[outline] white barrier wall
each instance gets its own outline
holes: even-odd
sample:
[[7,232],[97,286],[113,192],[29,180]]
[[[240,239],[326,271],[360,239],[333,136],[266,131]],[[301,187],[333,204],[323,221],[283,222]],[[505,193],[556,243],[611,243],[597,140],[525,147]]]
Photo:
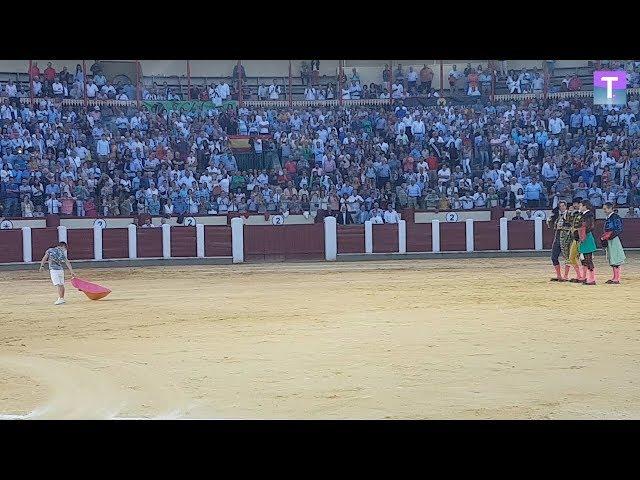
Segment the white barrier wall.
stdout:
[[502,217],[499,222],[500,226],[500,251],[508,251],[508,222],[507,218]]
[[466,252],[474,252],[474,219],[467,219],[465,224],[466,230],[465,232],[466,236]]
[[32,262],[32,243],[31,228],[27,227],[23,227],[22,230],[23,255],[23,262],[28,263]]
[[103,235],[102,228],[98,225],[94,225],[94,260],[102,260],[103,256]]
[[67,228],[63,226],[59,226],[57,227],[58,235],[58,241],[63,242],[67,242]]
[[432,227],[432,253],[436,253],[440,252],[440,222],[437,218],[431,221]]
[[542,250],[543,246],[543,225],[542,218],[537,217],[534,221],[534,240],[535,250]]
[[324,218],[324,225],[325,247],[325,260],[330,261],[335,261],[337,258],[337,226],[336,217],[329,216]]
[[373,253],[373,232],[372,223],[370,220],[365,222],[365,253],[369,254]]
[[205,258],[205,230],[203,224],[196,224],[196,249],[198,258]]
[[398,248],[399,253],[403,254],[407,252],[406,245],[406,220],[399,220],[398,225],[398,243],[399,247]]
[[163,258],[167,259],[171,257],[171,232],[170,234],[171,226],[168,224],[163,224],[162,227],[162,246]]
[[128,227],[128,237],[129,259],[133,259],[137,258],[137,227],[131,223]]
[[244,262],[244,220],[242,217],[238,217],[231,220],[232,242],[232,251],[233,263],[240,263]]

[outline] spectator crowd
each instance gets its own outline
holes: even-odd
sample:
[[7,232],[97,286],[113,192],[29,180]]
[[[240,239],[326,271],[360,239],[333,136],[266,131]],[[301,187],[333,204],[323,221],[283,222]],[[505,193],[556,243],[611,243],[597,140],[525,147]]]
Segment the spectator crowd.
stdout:
[[[552,208],[561,200],[588,198],[596,208],[608,201],[623,207],[640,203],[640,130],[638,97],[630,96],[626,106],[610,108],[595,106],[589,98],[489,103],[470,99],[467,105],[406,106],[393,90],[393,106],[324,106],[222,109],[214,105],[209,110],[149,112],[143,107],[84,107],[61,105],[58,82],[63,82],[63,97],[78,84],[95,85],[96,99],[107,85],[106,96],[131,98],[126,85],[116,87],[101,79],[99,69],[85,82],[69,72],[50,72],[49,67],[43,71],[39,97],[33,106],[11,100],[11,82],[2,86],[0,156],[0,215],[32,217],[48,214],[95,216],[169,215],[245,213],[273,213],[337,215],[345,223],[398,222],[398,211],[407,208],[432,210],[504,208]],[[263,169],[239,167],[238,154],[231,147],[229,135],[252,135],[252,158],[261,158],[266,151],[277,152],[277,161]],[[400,64],[402,92],[406,81],[408,91],[430,92],[433,72],[403,71]],[[229,96],[229,87],[215,87],[212,94]],[[478,80],[474,88],[483,88],[482,73],[472,69]],[[538,89],[534,75],[528,88]]]

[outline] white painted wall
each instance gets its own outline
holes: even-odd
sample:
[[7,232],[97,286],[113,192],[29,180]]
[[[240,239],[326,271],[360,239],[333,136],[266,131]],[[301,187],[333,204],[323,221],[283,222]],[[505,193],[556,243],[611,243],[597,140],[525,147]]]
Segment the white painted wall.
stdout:
[[[95,218],[61,218],[60,224],[69,228],[92,228],[95,222]],[[214,216],[195,216],[196,224],[211,225],[227,225],[227,215],[216,215]],[[125,228],[132,223],[131,217],[123,217],[121,218],[106,218],[106,228]],[[179,226],[176,217],[172,217],[167,223],[172,226]],[[152,223],[157,226],[161,225],[161,217],[152,217]],[[33,226],[30,223],[24,226]]]
[[[314,217],[305,218],[303,215],[290,215],[286,217],[285,216],[284,225],[311,224],[315,223]],[[251,215],[243,221],[247,225],[273,225],[272,220],[273,214],[270,214],[269,220],[265,220],[264,215]]]
[[[457,211],[458,217],[458,222],[463,222],[468,219],[472,219],[476,221],[487,221],[491,219],[491,211]],[[433,212],[415,212],[414,221],[416,223],[429,223],[433,220],[436,219],[442,222],[447,222],[446,215],[449,212],[441,212],[437,213]]]
[[14,229],[17,229],[25,227],[36,228],[46,228],[46,219],[42,219],[20,220],[10,219]]

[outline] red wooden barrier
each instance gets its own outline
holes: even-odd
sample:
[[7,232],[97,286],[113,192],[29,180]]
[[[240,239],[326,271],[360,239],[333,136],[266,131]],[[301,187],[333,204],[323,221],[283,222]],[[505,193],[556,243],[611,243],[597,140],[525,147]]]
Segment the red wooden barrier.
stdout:
[[500,224],[499,220],[491,220],[489,221],[474,221],[474,250],[480,251],[487,250],[500,250]]
[[324,224],[276,226],[244,225],[244,252],[246,261],[255,260],[268,260],[281,261],[291,259],[324,259]]
[[128,228],[107,228],[102,231],[103,239],[103,259],[111,259],[128,258],[129,256],[128,239]]
[[432,252],[432,223],[412,223],[406,222],[406,228],[407,236],[406,240],[407,252]]
[[398,252],[398,224],[372,224],[372,233],[373,253],[389,253]]
[[170,241],[171,249],[171,257],[197,257],[196,227],[191,227],[181,226],[179,227],[173,227],[170,229],[171,243]]
[[137,228],[137,256],[140,258],[146,258],[153,257],[157,258],[163,256],[162,247],[162,228]]
[[281,241],[286,244],[286,250],[285,259],[325,259],[324,238],[324,223],[310,224],[284,226],[281,235]]
[[440,251],[466,251],[466,226],[465,222],[440,222]]
[[31,230],[32,236],[32,257],[34,261],[40,261],[47,249],[58,244],[58,235],[57,228],[34,228]]
[[553,229],[547,227],[546,220],[543,220],[542,230],[543,236],[543,249],[552,249],[555,232]]
[[535,240],[534,221],[526,220],[508,221],[508,250],[535,250]]
[[278,231],[273,226],[261,226],[245,225],[243,230],[244,236],[244,253],[245,261],[256,260],[264,260],[267,252],[278,260],[284,260],[285,248],[284,243],[280,241],[280,229],[286,228],[280,225]]
[[623,219],[623,231],[620,237],[623,247],[630,248],[640,248],[640,219]]
[[[0,230],[0,263],[23,262],[22,229],[7,229],[5,230]],[[41,257],[37,259],[40,260]]]
[[213,226],[207,225],[205,228],[205,257],[230,256],[232,255],[232,243],[231,228],[227,226]]
[[593,234],[596,238],[596,242],[597,244],[599,240],[602,235],[604,227],[605,220],[601,219],[597,219],[595,222]]
[[60,224],[60,219],[59,215],[45,215],[46,227],[58,228],[57,227],[61,225]]
[[337,254],[352,253],[365,253],[365,240],[364,225],[337,225]]
[[70,260],[89,259],[94,259],[94,233],[93,229],[67,229],[68,257]]

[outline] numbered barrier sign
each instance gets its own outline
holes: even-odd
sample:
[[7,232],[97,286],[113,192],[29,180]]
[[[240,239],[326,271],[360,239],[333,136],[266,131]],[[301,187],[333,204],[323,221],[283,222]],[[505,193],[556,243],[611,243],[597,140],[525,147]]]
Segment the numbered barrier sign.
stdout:
[[533,217],[536,218],[540,218],[544,220],[546,218],[546,214],[545,211],[539,210],[538,210],[533,213]]
[[107,225],[106,220],[102,219],[96,219],[94,223],[94,227],[98,227],[102,229],[105,229]]
[[11,221],[9,220],[2,220],[4,221],[0,222],[0,229],[12,229],[13,227],[13,225]]
[[284,216],[282,215],[274,215],[276,216],[272,216],[271,219],[273,225],[283,225],[284,223]]
[[183,225],[185,226],[192,227],[196,226],[196,221],[194,217],[186,217],[185,216]]
[[457,222],[459,217],[458,218],[458,214],[455,212],[449,212],[447,213],[446,214],[446,221],[449,222]]

